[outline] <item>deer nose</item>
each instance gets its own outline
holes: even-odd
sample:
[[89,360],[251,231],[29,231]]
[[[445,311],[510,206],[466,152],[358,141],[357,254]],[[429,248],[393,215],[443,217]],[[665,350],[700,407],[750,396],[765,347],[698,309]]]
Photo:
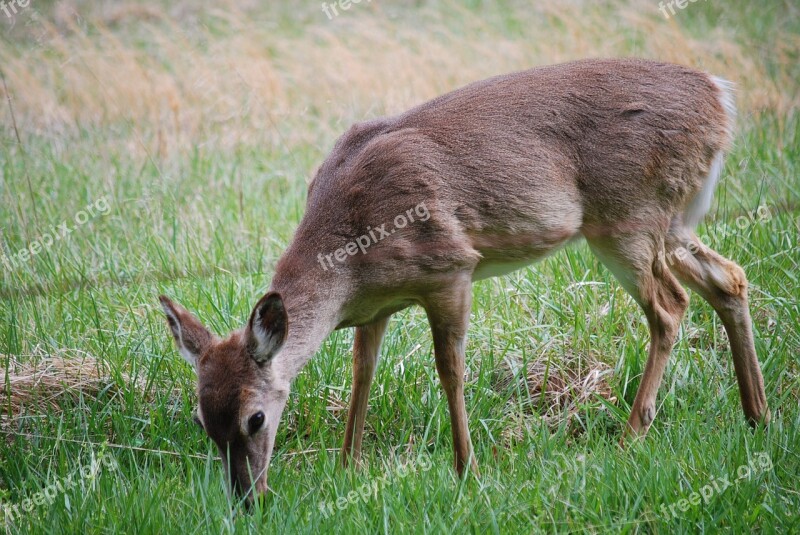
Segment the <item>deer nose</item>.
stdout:
[[[266,477],[262,477],[255,482],[246,487],[247,492],[247,499],[251,499],[255,496],[265,495],[268,491],[268,485],[266,479]],[[240,485],[240,490],[245,487]]]
[[268,490],[267,477],[263,476],[253,483],[248,480],[242,480],[236,477],[236,475],[232,475],[230,483],[234,496],[239,499],[244,499],[245,505],[249,508],[254,500],[264,496]]
[[256,493],[260,495],[265,495],[268,490],[267,478],[265,476],[260,478],[256,483],[255,488]]
[[253,506],[257,500],[264,504],[268,488],[265,480],[259,480],[254,487],[251,492],[248,492],[244,499],[243,505],[248,512],[252,511]]

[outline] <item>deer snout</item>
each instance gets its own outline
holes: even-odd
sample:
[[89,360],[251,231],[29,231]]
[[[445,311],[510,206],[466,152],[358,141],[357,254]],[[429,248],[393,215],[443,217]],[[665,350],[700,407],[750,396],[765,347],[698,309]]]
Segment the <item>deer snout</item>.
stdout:
[[265,494],[268,488],[267,484],[266,463],[259,463],[258,457],[249,456],[239,449],[237,456],[232,450],[230,459],[223,456],[222,460],[227,482],[227,488],[230,497],[238,502],[244,501],[249,507],[255,496]]
[[253,481],[248,473],[242,473],[239,470],[231,471],[233,475],[230,478],[229,484],[232,495],[238,500],[244,499],[246,503],[250,504],[256,496],[265,494],[268,489],[266,473],[262,475]]
[[268,491],[266,463],[260,458],[256,456],[247,456],[243,455],[233,463],[228,473],[229,477],[229,483],[232,494],[237,500],[245,500],[246,504],[250,505],[257,496],[265,494]]
[[247,509],[251,509],[256,500],[263,500],[266,495],[268,490],[267,477],[263,476],[256,481],[251,487],[248,487],[251,491],[244,496],[244,502]]
[[[263,504],[266,497],[268,488],[266,482],[266,477],[265,477],[258,480],[254,485],[247,487],[249,492],[244,493],[240,490],[237,494],[238,501],[243,505],[244,510],[248,513],[252,512],[254,504],[258,501]],[[241,489],[246,487],[237,487]]]

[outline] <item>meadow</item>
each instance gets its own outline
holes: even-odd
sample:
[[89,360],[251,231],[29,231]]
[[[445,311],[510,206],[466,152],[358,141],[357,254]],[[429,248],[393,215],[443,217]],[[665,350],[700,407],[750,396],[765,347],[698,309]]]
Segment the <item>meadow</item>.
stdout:
[[[116,2],[8,0],[0,6],[0,247],[0,525],[6,533],[437,533],[620,532],[624,533],[741,532],[800,532],[800,246],[800,7],[792,0],[686,2],[686,8],[663,12],[656,0],[545,1],[363,0],[330,16],[319,2]],[[697,230],[707,244],[741,264],[749,277],[751,313],[772,419],[768,428],[750,429],[742,414],[728,342],[719,319],[705,302],[693,295],[660,392],[657,417],[646,439],[620,449],[618,442],[644,367],[648,333],[642,311],[582,243],[524,270],[475,284],[467,355],[467,409],[481,477],[456,478],[446,402],[435,371],[430,334],[423,311],[414,307],[392,317],[369,404],[362,466],[342,470],[338,464],[351,382],[352,329],[334,332],[293,385],[269,474],[270,494],[247,514],[227,497],[216,449],[192,419],[196,401],[194,372],[175,349],[156,296],[164,292],[188,308],[219,335],[241,326],[268,286],[277,260],[303,214],[307,184],[339,135],[356,121],[398,112],[471,81],[510,71],[586,57],[641,56],[697,66],[737,83],[738,130],[710,214]]]

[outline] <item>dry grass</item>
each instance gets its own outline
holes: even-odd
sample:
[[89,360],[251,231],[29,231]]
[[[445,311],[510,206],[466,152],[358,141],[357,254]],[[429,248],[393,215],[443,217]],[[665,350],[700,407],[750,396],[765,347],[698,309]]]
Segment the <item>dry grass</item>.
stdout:
[[546,352],[526,362],[518,355],[506,355],[500,363],[493,381],[493,389],[499,393],[506,392],[511,393],[506,416],[513,424],[506,427],[504,439],[522,441],[531,423],[530,416],[539,417],[550,429],[563,425],[571,426],[572,432],[580,432],[580,426],[574,424],[589,404],[595,409],[602,402],[613,405],[618,402],[608,381],[613,374],[613,369],[594,354],[581,355]]
[[[578,0],[512,4],[512,15],[526,31],[512,36],[491,15],[484,18],[451,0],[408,11],[380,2],[360,5],[329,22],[317,5],[255,7],[237,2],[216,2],[206,10],[183,3],[168,6],[81,5],[79,18],[68,3],[58,4],[52,13],[23,12],[19,24],[28,23],[20,32],[39,46],[0,49],[0,57],[22,128],[63,143],[64,135],[85,128],[127,124],[130,131],[108,141],[136,155],[154,157],[205,145],[220,149],[266,143],[283,151],[304,143],[324,149],[353,120],[399,111],[465,83],[499,73],[589,56],[635,55],[696,65],[737,81],[742,89],[740,107],[746,111],[769,109],[784,112],[798,104],[787,73],[770,74],[746,43],[723,30],[711,31],[698,40],[674,18],[665,21],[653,1],[633,0],[598,3]],[[770,53],[785,58],[798,48],[799,36],[786,35],[782,47]],[[281,29],[287,9],[300,28]]]
[[[5,366],[0,377],[2,388],[2,403],[0,427],[10,426],[15,420],[23,416],[58,414],[89,398],[107,397],[112,393],[117,392],[117,382],[106,363],[88,354],[80,352],[63,352],[57,355],[19,358],[11,356],[0,356],[0,360]],[[127,385],[135,384],[126,374],[122,378]]]

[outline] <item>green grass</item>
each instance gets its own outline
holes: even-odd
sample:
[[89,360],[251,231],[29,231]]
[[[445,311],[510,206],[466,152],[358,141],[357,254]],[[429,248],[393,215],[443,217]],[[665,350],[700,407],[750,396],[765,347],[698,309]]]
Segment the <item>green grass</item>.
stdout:
[[[481,477],[458,481],[453,470],[447,405],[436,377],[427,323],[421,309],[404,310],[392,319],[370,399],[362,469],[341,470],[337,465],[346,414],[328,407],[349,397],[352,331],[335,332],[295,382],[279,434],[269,479],[273,492],[248,515],[227,500],[215,448],[190,418],[196,404],[193,372],[178,356],[157,303],[158,293],[170,294],[220,335],[242,325],[255,301],[267,288],[277,259],[303,213],[306,177],[334,140],[294,143],[291,150],[242,144],[229,151],[204,146],[166,158],[128,150],[146,126],[129,123],[80,130],[65,141],[22,128],[24,152],[16,148],[13,130],[5,124],[0,166],[2,240],[5,254],[14,253],[103,196],[110,210],[75,228],[70,236],[0,275],[0,364],[7,368],[9,355],[26,361],[62,353],[86,352],[111,365],[111,386],[63,405],[63,411],[41,413],[30,407],[19,419],[4,419],[0,437],[0,504],[18,506],[44,488],[73,475],[74,486],[2,525],[8,533],[327,532],[637,532],[754,531],[791,533],[800,530],[800,362],[800,269],[800,115],[767,111],[744,114],[711,214],[699,231],[718,237],[710,245],[742,265],[748,275],[756,341],[773,419],[768,429],[750,430],[742,414],[727,339],[711,308],[694,295],[659,394],[658,415],[648,437],[621,450],[617,443],[643,369],[648,336],[642,313],[582,243],[510,277],[476,283],[468,351],[467,409]],[[597,355],[615,371],[609,379],[617,404],[590,399],[573,420],[544,421],[518,383],[498,392],[493,379],[500,362],[509,354],[525,361],[544,354],[558,367],[560,357]],[[778,12],[765,9],[748,18],[745,5],[727,14],[738,32],[767,47],[771,22],[797,39],[797,25]],[[679,14],[687,25],[703,32],[722,8],[698,2]],[[335,501],[390,476],[380,492],[339,509]],[[103,451],[117,463],[85,478],[74,476]],[[768,205],[771,217],[737,229],[736,217]],[[718,483],[708,500],[681,510],[681,500]],[[515,17],[495,14],[491,21],[519,34],[526,32]],[[758,469],[738,480],[737,470],[751,461]],[[472,2],[477,17],[493,9],[488,3]],[[332,514],[322,514],[320,504],[332,502]],[[408,476],[392,475],[407,462]],[[311,129],[315,122],[302,118],[297,123]],[[303,33],[297,22],[286,32]],[[5,414],[11,397],[0,399]]]

